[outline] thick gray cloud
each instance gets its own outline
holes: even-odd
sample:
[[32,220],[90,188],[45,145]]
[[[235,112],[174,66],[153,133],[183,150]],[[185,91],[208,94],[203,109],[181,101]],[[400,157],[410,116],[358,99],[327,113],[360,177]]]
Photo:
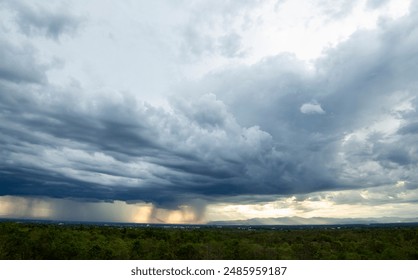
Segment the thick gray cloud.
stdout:
[[17,46],[12,44],[3,38],[0,37],[0,42],[1,46],[0,53],[0,80],[7,80],[15,82],[36,83],[41,83],[46,80],[45,69],[47,68],[36,60],[36,51],[30,46]]
[[[405,180],[405,191],[413,190],[418,183],[417,170],[417,89],[418,57],[416,51],[418,36],[416,10],[409,15],[394,21],[382,21],[376,30],[355,32],[348,40],[329,50],[310,67],[290,54],[280,54],[249,66],[240,65],[209,74],[200,80],[177,87],[166,109],[146,104],[133,94],[103,90],[93,94],[75,83],[57,86],[47,80],[48,66],[41,63],[33,46],[15,46],[6,34],[1,34],[0,68],[0,195],[32,195],[89,200],[111,201],[115,200],[151,202],[164,208],[173,208],[196,201],[266,200],[275,195],[302,194],[325,190],[337,190],[394,185]],[[56,24],[54,17],[38,22],[39,10],[19,8],[15,23],[24,34],[42,33],[54,39],[76,27],[76,18],[57,15],[62,21]],[[190,28],[182,38],[189,41],[187,55],[200,55],[213,47],[227,56],[237,56],[240,51],[238,34],[231,32],[214,36],[216,44],[202,37],[189,23]],[[205,26],[210,23],[193,18],[193,22]],[[222,12],[224,21],[228,22],[228,13]],[[218,9],[234,10],[230,6]]]
[[[302,182],[310,182],[315,178],[330,188],[339,188],[369,186],[378,186],[384,184],[394,184],[398,180],[416,181],[418,177],[411,171],[417,167],[413,157],[416,147],[415,128],[416,120],[416,99],[417,85],[415,77],[417,56],[413,46],[417,41],[416,21],[413,12],[408,16],[394,21],[382,22],[377,30],[356,32],[349,40],[326,52],[324,57],[315,62],[315,71],[308,71],[301,62],[289,55],[281,55],[266,60],[251,67],[232,68],[227,71],[212,75],[204,81],[204,88],[218,94],[220,99],[224,100],[238,120],[245,125],[259,124],[262,129],[271,134],[279,150],[283,153],[290,155],[286,159],[288,165],[298,166],[298,171],[293,171]],[[388,162],[395,164],[395,168],[388,166]],[[317,114],[305,114],[309,112]]]
[[8,7],[15,15],[15,20],[19,29],[26,35],[40,35],[49,37],[57,40],[62,35],[68,33],[72,33],[76,31],[82,21],[82,18],[69,14],[68,7],[64,2],[58,4],[57,2],[47,5],[41,1],[33,1],[29,2],[21,1],[5,1],[1,5]]
[[[271,136],[255,127],[245,128],[239,126],[233,118],[213,95],[203,96],[202,99],[190,104],[178,103],[179,110],[172,114],[148,106],[132,103],[113,104],[108,100],[102,100],[94,112],[91,103],[84,108],[75,105],[76,101],[69,99],[54,102],[47,97],[59,92],[41,92],[20,94],[13,91],[13,97],[1,98],[3,108],[1,116],[2,146],[2,169],[7,173],[2,173],[2,194],[17,194],[44,195],[56,197],[83,197],[95,199],[143,200],[166,204],[177,203],[185,197],[189,198],[199,195],[206,196],[255,191],[250,188],[250,183],[257,184],[251,177],[260,175],[259,166],[273,150]],[[180,110],[188,106],[195,106],[195,112],[184,114]],[[17,110],[16,103],[21,104]]]

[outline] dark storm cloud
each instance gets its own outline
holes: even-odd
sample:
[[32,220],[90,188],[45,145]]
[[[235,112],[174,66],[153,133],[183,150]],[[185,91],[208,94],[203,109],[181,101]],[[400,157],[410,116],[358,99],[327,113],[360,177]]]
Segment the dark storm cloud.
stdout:
[[[253,181],[248,173],[255,170],[266,155],[272,151],[271,136],[255,127],[247,128],[240,127],[216,97],[212,95],[204,96],[194,102],[177,100],[174,115],[163,110],[137,103],[132,100],[123,100],[116,104],[104,97],[91,103],[78,96],[82,93],[69,93],[80,89],[76,88],[62,92],[50,86],[35,88],[21,85],[17,90],[13,87],[4,87],[1,96],[2,110],[0,115],[1,123],[2,168],[8,172],[1,175],[2,194],[51,196],[111,200],[141,200],[169,207],[196,196],[224,195],[256,192],[247,181]],[[194,111],[186,109],[194,106]]]
[[[209,75],[193,86],[189,85],[169,101],[170,110],[145,104],[127,93],[113,92],[88,93],[83,87],[75,85],[52,86],[46,78],[47,67],[37,62],[35,49],[24,54],[11,48],[7,37],[0,38],[6,47],[1,49],[0,76],[0,195],[30,195],[110,201],[114,200],[151,202],[161,207],[172,208],[199,199],[229,201],[236,199],[266,200],[265,196],[308,193],[324,190],[336,190],[394,184],[401,180],[411,182],[411,190],[418,179],[414,171],[417,167],[417,87],[418,57],[416,51],[418,37],[416,13],[395,21],[383,22],[375,31],[359,31],[347,41],[328,51],[314,64],[314,71],[289,53],[267,58],[253,66],[240,66]],[[237,37],[226,41],[225,50],[232,56],[238,50]],[[65,30],[49,31],[47,25],[36,25],[32,22],[35,27],[58,36]],[[395,124],[393,128],[385,131],[385,121]]]

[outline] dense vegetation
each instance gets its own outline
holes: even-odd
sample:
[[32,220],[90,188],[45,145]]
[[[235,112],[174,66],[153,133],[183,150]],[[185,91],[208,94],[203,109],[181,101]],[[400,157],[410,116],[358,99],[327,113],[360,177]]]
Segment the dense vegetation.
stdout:
[[280,230],[245,230],[234,228],[167,229],[161,228],[139,228],[73,225],[33,224],[6,222],[1,222],[0,227],[0,259],[418,259],[418,227],[378,228]]

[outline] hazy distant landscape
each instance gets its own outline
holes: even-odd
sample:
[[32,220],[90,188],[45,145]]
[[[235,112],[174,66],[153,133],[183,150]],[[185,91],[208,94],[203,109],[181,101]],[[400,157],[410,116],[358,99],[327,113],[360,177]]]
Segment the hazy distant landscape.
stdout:
[[316,226],[253,226],[191,225],[107,224],[66,224],[59,222],[22,222],[2,221],[0,225],[0,259],[65,259],[151,259],[158,260],[181,259],[288,259],[305,260],[352,259],[357,260],[386,259],[393,260],[418,259],[418,224],[392,224]]
[[209,224],[228,225],[332,225],[343,224],[347,225],[354,224],[367,224],[390,223],[418,223],[418,218],[405,218],[393,217],[371,218],[336,218],[314,217],[310,218],[294,217],[282,217],[280,218],[256,218],[244,220],[220,221],[215,221],[209,222]]

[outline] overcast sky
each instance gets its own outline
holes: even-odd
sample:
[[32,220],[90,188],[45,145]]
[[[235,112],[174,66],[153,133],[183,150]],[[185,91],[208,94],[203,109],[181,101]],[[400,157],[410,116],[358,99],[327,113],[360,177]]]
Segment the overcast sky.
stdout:
[[198,222],[259,217],[416,217],[418,208],[418,3],[406,0],[331,0],[165,1],[32,1],[0,0],[0,217],[47,218],[55,219],[154,222]]

